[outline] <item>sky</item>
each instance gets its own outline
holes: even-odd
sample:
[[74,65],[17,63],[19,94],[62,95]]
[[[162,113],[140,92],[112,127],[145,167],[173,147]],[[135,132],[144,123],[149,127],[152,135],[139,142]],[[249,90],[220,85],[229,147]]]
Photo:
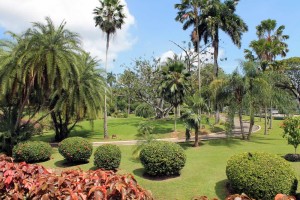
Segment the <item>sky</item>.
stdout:
[[[125,68],[131,66],[132,61],[141,57],[146,59],[163,57],[164,58],[174,52],[180,55],[183,51],[171,42],[172,41],[184,46],[183,41],[189,42],[191,29],[183,31],[181,23],[175,21],[177,10],[174,9],[174,4],[180,3],[180,0],[120,0],[125,7],[124,11],[126,16],[125,23],[121,30],[117,31],[116,35],[112,38],[109,51],[109,71],[116,73],[121,73]],[[33,22],[45,22],[46,15],[51,18],[57,26],[63,21],[66,21],[66,27],[70,30],[80,34],[83,48],[94,56],[101,60],[99,65],[103,68],[105,59],[105,34],[97,27],[95,27],[93,17],[93,9],[100,5],[98,0],[0,0],[0,39],[9,39],[5,31],[12,31],[19,34],[30,28]],[[238,65],[239,61],[244,59],[244,49],[248,47],[251,41],[257,39],[255,27],[263,20],[268,19],[275,19],[277,22],[277,27],[284,24],[286,28],[284,33],[290,36],[290,39],[286,41],[289,47],[289,52],[286,57],[300,56],[300,0],[240,0],[237,9],[237,13],[245,22],[248,26],[248,32],[244,33],[242,37],[242,45],[240,49],[233,45],[229,37],[222,33],[220,36],[220,57],[219,65],[228,73],[232,72]],[[222,58],[226,58],[225,62]]]

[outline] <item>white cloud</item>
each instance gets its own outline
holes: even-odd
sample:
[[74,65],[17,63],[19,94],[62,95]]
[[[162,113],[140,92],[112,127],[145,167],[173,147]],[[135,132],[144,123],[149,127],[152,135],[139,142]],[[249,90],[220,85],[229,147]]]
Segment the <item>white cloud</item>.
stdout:
[[[7,30],[17,33],[21,33],[31,26],[31,22],[45,22],[45,17],[48,16],[53,20],[56,25],[59,25],[64,19],[67,23],[66,27],[71,30],[80,34],[83,44],[84,50],[91,52],[92,56],[96,56],[103,61],[105,60],[105,47],[106,45],[105,36],[99,28],[95,26],[93,17],[93,9],[100,5],[98,0],[0,0],[0,26]],[[125,5],[124,10],[126,16],[125,23],[121,30],[117,30],[116,36],[111,41],[109,51],[109,60],[111,64],[112,60],[117,58],[117,54],[132,47],[136,40],[129,32],[130,27],[135,24],[135,19],[130,13],[126,5],[126,0],[121,0],[121,4]]]

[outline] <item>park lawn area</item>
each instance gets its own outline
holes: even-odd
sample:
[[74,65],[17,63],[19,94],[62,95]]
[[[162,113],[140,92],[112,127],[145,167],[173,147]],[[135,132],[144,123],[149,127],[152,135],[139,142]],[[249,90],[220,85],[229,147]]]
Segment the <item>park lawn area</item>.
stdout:
[[[194,148],[191,143],[184,143],[180,144],[185,150],[187,157],[186,165],[181,172],[180,176],[167,179],[150,179],[143,176],[143,168],[139,161],[132,156],[132,152],[135,146],[120,146],[122,153],[122,158],[119,173],[130,173],[134,175],[140,185],[145,188],[152,191],[155,198],[160,200],[167,199],[179,199],[181,200],[190,199],[194,196],[200,195],[205,195],[211,198],[216,197],[223,200],[227,194],[225,185],[226,183],[226,176],[225,172],[227,160],[233,155],[243,152],[254,151],[264,151],[282,156],[288,153],[293,153],[294,149],[291,145],[287,145],[287,141],[282,136],[282,131],[279,127],[281,120],[274,120],[274,128],[270,130],[268,135],[263,135],[263,128],[258,132],[253,134],[250,141],[243,141],[239,139],[221,139],[217,140],[203,141],[199,148]],[[60,168],[79,167],[84,170],[95,169],[93,166],[93,156],[88,163],[77,166],[71,166],[65,163],[64,159],[60,155],[56,149],[54,149],[53,158],[47,162],[39,163],[48,168]],[[298,175],[298,180],[300,177],[300,163],[291,163]],[[300,187],[298,187],[298,191],[300,191]],[[258,122],[262,124],[264,122]]]
[[[118,141],[127,140],[132,140],[139,139],[138,133],[137,129],[140,122],[147,120],[133,115],[128,118],[108,118],[108,128],[110,139],[104,139],[103,134],[103,120],[101,119],[94,120],[94,122],[87,121],[83,121],[78,124],[70,134],[70,138],[71,137],[77,136],[87,138],[90,142],[103,141],[120,140]],[[181,120],[177,120],[177,133],[175,134],[173,133],[174,127],[174,119],[164,119],[156,120],[153,119],[149,120],[150,125],[155,127],[153,136],[156,138],[170,138],[174,137],[185,138],[185,125]],[[30,140],[35,140],[49,142],[53,141],[54,135],[54,130],[49,130],[41,135],[33,136]],[[216,131],[220,131],[224,130],[224,125],[216,125],[212,131],[209,130],[209,132]],[[115,139],[111,139],[112,134],[118,137]],[[205,119],[203,118],[201,123],[205,124]],[[210,128],[207,125],[206,128]]]

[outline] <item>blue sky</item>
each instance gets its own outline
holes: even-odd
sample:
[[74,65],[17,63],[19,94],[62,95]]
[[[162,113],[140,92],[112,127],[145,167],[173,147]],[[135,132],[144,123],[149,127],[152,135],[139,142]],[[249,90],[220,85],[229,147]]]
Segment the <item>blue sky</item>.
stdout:
[[[180,44],[183,41],[188,41],[191,30],[183,31],[182,24],[174,20],[177,12],[174,8],[174,4],[179,3],[181,0],[121,0],[126,5],[127,23],[121,31],[118,31],[112,42],[110,53],[110,71],[117,73],[121,73],[124,69],[121,65],[130,66],[130,62],[139,57],[158,57],[169,51],[173,51],[177,53],[181,53],[180,49],[170,42],[170,40]],[[104,60],[105,44],[104,36],[101,31],[94,27],[92,11],[94,7],[99,5],[97,0],[51,0],[0,0],[0,38],[4,38],[3,32],[10,30],[19,33],[30,26],[30,22],[37,21],[43,21],[44,16],[50,16],[57,25],[63,20],[66,20],[69,29],[82,35],[82,39],[84,48],[100,59]],[[277,25],[286,25],[285,33],[291,37],[287,42],[290,50],[287,57],[300,56],[300,14],[299,10],[300,6],[300,1],[294,0],[240,0],[237,9],[237,13],[248,25],[249,31],[243,35],[241,50],[234,46],[228,36],[221,34],[221,38],[220,47],[222,51],[222,56],[227,58],[227,61],[220,61],[219,64],[227,72],[231,72],[238,64],[238,60],[243,59],[243,50],[248,47],[250,41],[256,39],[255,28],[261,21],[269,18],[277,20]]]

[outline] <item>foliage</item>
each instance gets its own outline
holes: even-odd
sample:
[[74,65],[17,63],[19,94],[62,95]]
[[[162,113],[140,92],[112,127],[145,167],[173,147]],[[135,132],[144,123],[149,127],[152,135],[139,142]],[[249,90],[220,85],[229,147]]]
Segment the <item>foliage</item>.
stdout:
[[150,124],[148,121],[144,121],[140,122],[138,126],[138,130],[137,130],[140,135],[145,135],[149,134],[148,135],[153,133],[155,127],[151,125]]
[[13,149],[13,156],[15,160],[20,161],[24,161],[28,163],[31,163],[43,161],[50,159],[52,149],[49,143],[44,142],[40,141],[25,141],[27,142],[18,143]]
[[122,175],[116,174],[111,171],[104,171],[100,170],[92,171],[70,170],[61,172],[61,174],[51,173],[41,166],[37,165],[23,163],[12,163],[8,157],[1,155],[0,158],[0,198],[3,199],[76,199],[80,200],[93,199],[134,199],[149,200],[153,199],[152,194],[139,186],[133,176],[129,174]]
[[70,162],[84,162],[88,161],[92,153],[93,148],[91,143],[87,140],[83,138],[79,137],[70,137],[72,138],[67,138],[63,140],[63,141],[59,143],[59,149],[58,147],[59,152],[64,158]]
[[297,148],[300,143],[300,117],[289,117],[291,118],[286,118],[283,122],[282,127],[284,131],[283,136],[283,137],[287,139],[288,143],[289,144],[293,145],[293,146],[295,150],[295,155],[296,153]]
[[245,194],[244,193],[240,195],[238,194],[231,195],[227,196],[225,200],[237,200],[235,199],[244,200],[255,200],[249,197]]
[[145,169],[146,173],[152,176],[162,176],[179,175],[180,171],[184,166],[186,161],[186,156],[184,151],[178,144],[170,142],[162,141],[153,141],[148,144],[141,150],[140,155],[140,159]]
[[155,114],[153,107],[152,108],[149,104],[143,103],[142,103],[136,107],[135,111],[135,115],[140,117],[147,118],[154,116]]
[[252,198],[259,199],[273,199],[277,193],[289,194],[294,195],[296,191],[298,182],[296,177],[295,172],[292,168],[289,163],[280,157],[272,154],[259,152],[247,152],[239,154],[233,156],[228,160],[226,168],[226,174],[230,184],[231,189],[236,193],[240,193],[244,192]]
[[109,144],[105,144],[100,146],[96,149],[96,150],[94,154],[94,165],[98,168],[104,169],[107,170],[115,170],[119,167],[121,160],[121,153],[120,149],[117,145]]

